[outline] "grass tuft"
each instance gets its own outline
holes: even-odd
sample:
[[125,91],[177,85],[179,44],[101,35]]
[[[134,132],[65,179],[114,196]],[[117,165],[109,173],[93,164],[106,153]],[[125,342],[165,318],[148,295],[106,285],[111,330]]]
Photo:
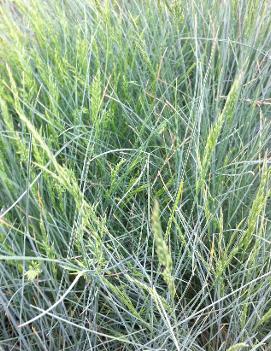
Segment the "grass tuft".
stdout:
[[239,350],[266,351],[271,349],[271,225],[270,197],[271,191],[270,164],[271,126],[271,31],[270,2],[266,0],[229,1],[207,0],[190,1],[176,0],[64,0],[2,0],[0,4],[0,350],[56,350],[235,351]]

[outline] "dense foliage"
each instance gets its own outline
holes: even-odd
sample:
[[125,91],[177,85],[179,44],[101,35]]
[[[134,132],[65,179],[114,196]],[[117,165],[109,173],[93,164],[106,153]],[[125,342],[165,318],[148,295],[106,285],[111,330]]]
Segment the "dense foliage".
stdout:
[[271,306],[270,155],[271,127],[271,9],[269,0],[191,0],[103,0],[5,0],[0,2],[0,309],[0,350],[132,350],[205,351],[270,350]]

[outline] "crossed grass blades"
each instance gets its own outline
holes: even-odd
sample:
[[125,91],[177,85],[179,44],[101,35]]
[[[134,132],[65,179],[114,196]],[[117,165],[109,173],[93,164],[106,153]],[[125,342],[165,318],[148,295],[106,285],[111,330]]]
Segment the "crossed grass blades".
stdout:
[[205,351],[270,350],[271,307],[270,156],[271,31],[270,2],[266,0],[230,1],[139,0],[119,1],[69,0],[1,0],[0,8],[0,350],[178,350]]

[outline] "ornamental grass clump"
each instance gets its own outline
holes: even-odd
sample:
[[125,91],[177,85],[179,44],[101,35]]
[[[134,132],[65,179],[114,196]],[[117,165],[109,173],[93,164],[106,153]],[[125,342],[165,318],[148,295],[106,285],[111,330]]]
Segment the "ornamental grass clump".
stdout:
[[271,125],[271,3],[266,0],[229,1],[207,0],[190,1],[178,0],[45,0],[2,0],[0,4],[0,350],[53,350],[238,351],[266,351],[271,349],[271,220],[270,202],[271,186],[270,167]]

